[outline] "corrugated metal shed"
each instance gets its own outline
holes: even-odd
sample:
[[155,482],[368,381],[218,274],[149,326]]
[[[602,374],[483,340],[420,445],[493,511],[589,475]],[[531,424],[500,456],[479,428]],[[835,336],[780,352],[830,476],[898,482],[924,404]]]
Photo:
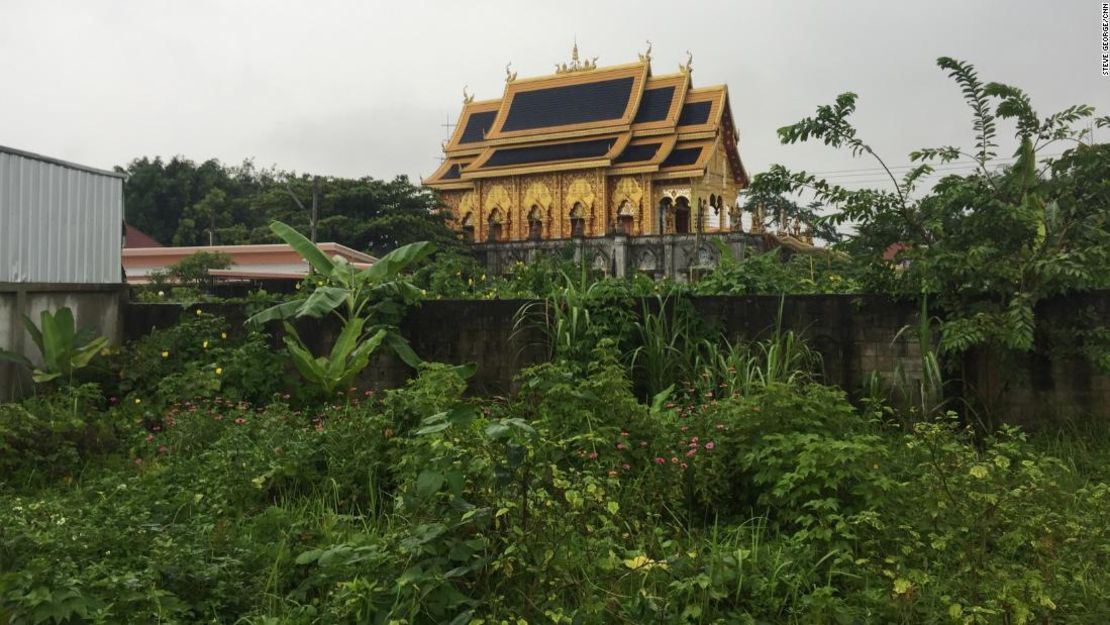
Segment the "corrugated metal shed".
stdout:
[[100,170],[0,146],[0,283],[42,283],[113,284],[122,282],[121,255],[123,212],[123,174]]

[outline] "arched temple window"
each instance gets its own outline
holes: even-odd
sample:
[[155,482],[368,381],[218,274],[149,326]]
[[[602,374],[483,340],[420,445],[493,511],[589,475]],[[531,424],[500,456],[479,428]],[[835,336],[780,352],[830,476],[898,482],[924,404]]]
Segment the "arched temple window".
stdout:
[[581,202],[576,202],[570,211],[571,235],[574,237],[581,237],[585,236],[585,209]]
[[501,240],[502,236],[502,231],[504,219],[500,207],[495,207],[491,212],[489,216],[488,223],[489,226],[488,231],[487,240],[491,242]]
[[544,210],[538,205],[533,205],[528,216],[528,236],[529,240],[540,240],[543,236],[543,232]]
[[667,216],[671,209],[673,203],[671,197],[663,197],[660,201],[658,215],[658,234],[666,234]]
[[622,201],[617,210],[617,218],[618,232],[629,235],[633,234],[634,212],[631,201],[626,199]]
[[686,197],[680,196],[677,200],[675,206],[675,233],[680,234],[688,234],[690,231],[690,210],[689,201]]
[[467,212],[464,216],[461,222],[461,225],[464,241],[470,243],[474,241],[475,237],[475,232],[474,217],[472,212]]

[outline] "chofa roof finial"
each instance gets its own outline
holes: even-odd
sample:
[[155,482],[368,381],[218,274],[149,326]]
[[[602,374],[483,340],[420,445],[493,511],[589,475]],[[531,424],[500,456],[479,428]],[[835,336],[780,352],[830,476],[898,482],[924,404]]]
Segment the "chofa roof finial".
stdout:
[[505,65],[506,79],[506,83],[511,83],[515,81],[517,77],[517,72],[510,71],[511,65],[511,61]]
[[680,64],[679,68],[681,72],[686,73],[692,72],[692,65],[693,55],[688,49],[686,52],[687,56],[687,60],[685,64]]
[[652,43],[650,40],[646,40],[647,48],[645,52],[639,54],[639,58],[641,62],[651,62]]
[[474,99],[474,95],[468,92],[468,85],[463,87],[463,103],[466,104],[472,103]]

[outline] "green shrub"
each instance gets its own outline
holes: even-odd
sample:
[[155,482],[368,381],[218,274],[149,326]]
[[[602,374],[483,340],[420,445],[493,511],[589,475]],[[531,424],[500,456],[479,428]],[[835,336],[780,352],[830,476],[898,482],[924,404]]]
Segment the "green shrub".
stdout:
[[195,313],[184,314],[178,323],[165,329],[158,329],[124,347],[114,360],[113,366],[118,372],[118,383],[114,390],[123,401],[133,403],[135,399],[148,402],[143,408],[154,414],[175,402],[197,398],[213,398],[218,396],[257,403],[265,401],[285,386],[283,357],[269,348],[268,336],[257,330],[233,330],[223,317],[205,312],[198,308]]
[[0,486],[16,487],[62,477],[72,477],[80,470],[82,462],[90,456],[111,448],[115,442],[115,433],[102,409],[101,390],[95,385],[89,385],[62,387],[53,392],[27,399],[19,403],[0,404],[0,477]]

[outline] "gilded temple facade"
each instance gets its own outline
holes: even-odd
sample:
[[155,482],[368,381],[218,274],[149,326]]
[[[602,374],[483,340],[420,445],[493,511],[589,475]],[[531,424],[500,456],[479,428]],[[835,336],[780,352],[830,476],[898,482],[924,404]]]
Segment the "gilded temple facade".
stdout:
[[[694,87],[690,59],[673,74],[653,75],[649,50],[637,62],[600,68],[594,60],[579,61],[576,46],[570,63],[558,65],[553,75],[519,79],[507,69],[505,91],[499,99],[476,101],[464,93],[463,108],[452,136],[444,145],[444,162],[423,184],[438,191],[464,238],[484,248],[501,245],[509,256],[525,261],[525,250],[549,248],[553,245],[523,245],[621,237],[633,241],[647,237],[696,237],[739,230],[738,193],[749,181],[737,149],[738,139],[726,85]],[[598,265],[613,265],[611,249]]]

